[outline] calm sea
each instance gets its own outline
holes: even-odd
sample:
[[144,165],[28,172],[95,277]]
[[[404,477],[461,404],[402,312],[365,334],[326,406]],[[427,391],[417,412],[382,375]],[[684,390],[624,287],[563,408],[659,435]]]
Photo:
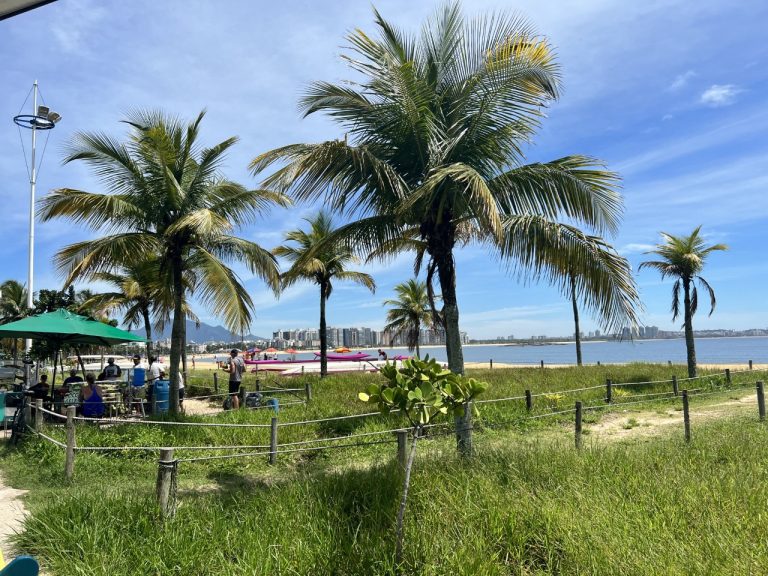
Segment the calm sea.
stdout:
[[[686,363],[685,339],[639,340],[632,342],[584,342],[582,346],[583,360],[586,364],[602,363],[661,362]],[[495,362],[515,364],[537,364],[542,360],[547,364],[575,364],[575,343],[564,344],[497,346],[478,345],[464,347],[464,360],[470,362],[488,362],[491,358]],[[747,364],[750,359],[759,364],[768,363],[768,337],[745,337],[741,338],[701,338],[696,340],[697,362],[704,364]],[[423,355],[427,354],[440,360],[446,360],[445,348],[428,347],[421,350]],[[385,348],[388,355],[409,354],[406,348]],[[297,359],[312,359],[312,354],[303,353],[296,355]]]

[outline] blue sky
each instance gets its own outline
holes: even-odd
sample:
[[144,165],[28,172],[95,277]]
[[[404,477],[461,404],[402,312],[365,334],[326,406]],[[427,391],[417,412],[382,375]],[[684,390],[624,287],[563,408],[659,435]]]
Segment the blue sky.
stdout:
[[[710,241],[728,243],[730,252],[713,254],[705,274],[718,295],[718,309],[710,319],[701,311],[694,324],[697,329],[768,327],[768,261],[763,257],[768,238],[768,101],[768,45],[763,39],[768,3],[676,0],[637,2],[602,0],[522,0],[518,2],[476,0],[463,2],[466,13],[511,8],[527,16],[556,47],[563,70],[565,90],[527,156],[534,162],[576,153],[593,155],[604,160],[624,177],[625,217],[620,232],[611,242],[637,266],[646,250],[659,240],[659,230],[682,235],[700,224]],[[311,80],[339,80],[348,76],[340,59],[345,33],[356,27],[373,31],[370,4],[356,0],[279,2],[176,0],[163,1],[61,0],[44,7],[0,23],[0,118],[0,201],[5,209],[0,240],[1,276],[26,281],[28,182],[16,127],[12,123],[35,77],[40,81],[43,98],[64,117],[52,134],[38,181],[38,195],[62,186],[98,191],[98,183],[79,165],[61,166],[61,148],[75,130],[100,130],[120,135],[122,113],[136,107],[157,107],[188,118],[207,107],[202,139],[210,145],[235,134],[241,137],[224,166],[227,177],[255,186],[246,166],[254,155],[282,144],[338,138],[341,131],[324,117],[301,119],[295,102]],[[572,333],[570,305],[555,289],[510,278],[479,248],[457,253],[461,327],[472,337]],[[383,326],[382,300],[391,296],[393,286],[411,276],[411,259],[405,255],[391,264],[367,266],[379,285],[375,296],[356,286],[337,285],[328,306],[329,325]],[[279,328],[316,326],[319,294],[315,285],[299,285],[276,300],[260,282],[242,273],[257,307],[252,332],[265,335]],[[62,284],[51,263],[53,254],[65,244],[88,237],[90,232],[61,221],[37,225],[35,289]],[[644,322],[675,330],[669,313],[671,283],[646,270],[637,276],[645,307]],[[271,248],[315,210],[310,205],[277,211],[240,234]],[[385,17],[414,30],[437,7],[434,1],[382,0],[374,3]],[[219,321],[200,309],[202,320],[215,324]],[[584,318],[585,332],[598,326]]]

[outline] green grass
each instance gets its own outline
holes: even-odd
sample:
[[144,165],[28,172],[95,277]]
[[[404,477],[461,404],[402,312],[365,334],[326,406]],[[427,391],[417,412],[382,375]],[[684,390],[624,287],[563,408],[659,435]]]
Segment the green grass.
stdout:
[[[435,434],[420,444],[406,519],[405,574],[554,574],[768,574],[768,526],[764,523],[768,453],[754,448],[768,442],[766,426],[746,417],[694,425],[692,445],[684,445],[680,433],[638,442],[600,443],[587,435],[583,451],[576,453],[567,419],[546,418],[508,427],[491,426],[526,414],[524,402],[519,407],[501,403],[484,405],[474,438],[477,456],[466,463],[456,457],[452,438]],[[33,439],[5,454],[1,465],[13,486],[33,489],[26,501],[32,513],[17,541],[19,548],[39,555],[52,575],[190,574],[195,575],[296,574],[393,574],[394,522],[401,480],[392,445],[280,456],[277,466],[267,466],[265,457],[179,464],[178,514],[162,521],[153,501],[157,453],[77,454],[75,479],[70,485],[63,480],[63,451]],[[517,395],[526,389],[554,391],[593,385],[613,376],[614,381],[654,380],[669,376],[669,367],[633,366],[583,369],[527,369],[478,371],[474,374],[493,383],[487,398]],[[258,443],[266,437],[263,430],[127,426],[78,428],[78,444],[133,445]],[[281,421],[364,412],[368,407],[353,398],[371,376],[340,375],[314,385],[314,403],[281,411]],[[280,430],[280,442],[382,429],[401,422],[393,416]],[[266,422],[269,414],[242,411],[219,416],[216,421]],[[571,407],[575,397],[565,394],[565,399],[550,400],[540,410]],[[592,423],[600,420],[599,410],[585,413]]]

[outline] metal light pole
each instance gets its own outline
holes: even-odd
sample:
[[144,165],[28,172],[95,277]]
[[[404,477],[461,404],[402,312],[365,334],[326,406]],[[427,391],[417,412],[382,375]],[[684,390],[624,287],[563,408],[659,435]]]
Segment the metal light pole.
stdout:
[[[12,119],[18,127],[31,130],[31,161],[28,168],[30,188],[28,260],[27,306],[30,310],[33,306],[34,278],[34,237],[35,215],[35,194],[37,174],[37,168],[36,147],[38,130],[52,130],[62,117],[58,113],[51,111],[47,106],[38,105],[39,89],[37,80],[35,80],[32,88],[33,100],[32,114],[19,114]],[[27,339],[25,348],[28,354],[31,347],[31,339]]]

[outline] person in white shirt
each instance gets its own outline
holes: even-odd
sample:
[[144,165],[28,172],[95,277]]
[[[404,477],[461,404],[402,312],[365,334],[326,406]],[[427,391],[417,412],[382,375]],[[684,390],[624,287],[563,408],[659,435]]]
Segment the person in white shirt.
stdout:
[[152,356],[149,359],[150,365],[146,377],[146,394],[150,407],[152,404],[152,400],[154,384],[160,377],[161,367],[156,357]]

